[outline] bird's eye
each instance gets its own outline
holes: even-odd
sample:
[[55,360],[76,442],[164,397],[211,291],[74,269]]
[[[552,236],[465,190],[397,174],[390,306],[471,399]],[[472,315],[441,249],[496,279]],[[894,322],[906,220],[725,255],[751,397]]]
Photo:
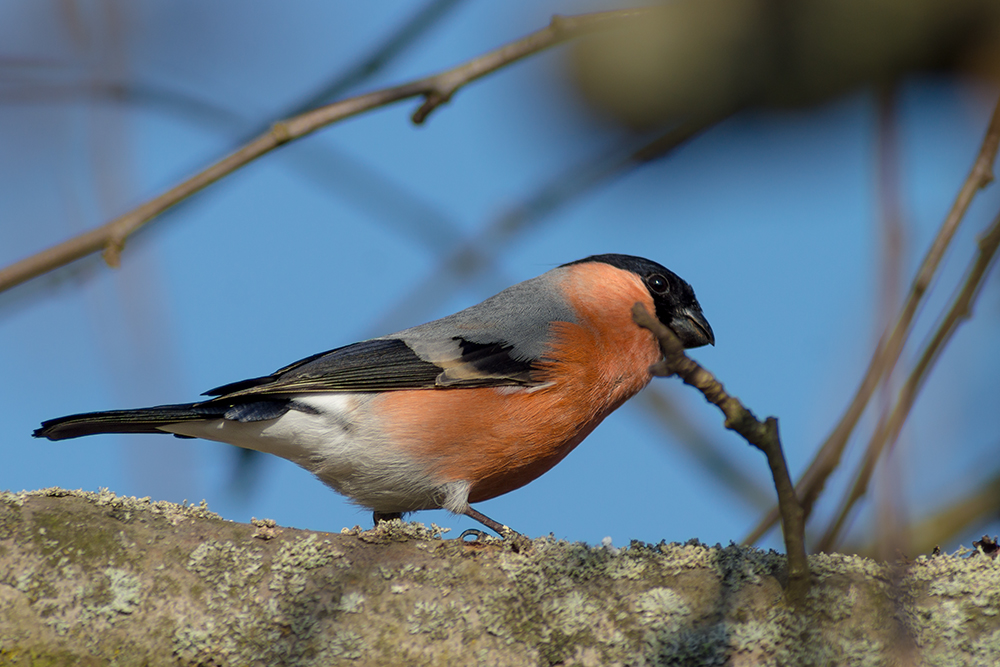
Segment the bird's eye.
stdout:
[[668,292],[669,284],[666,278],[663,275],[655,274],[647,278],[647,284],[656,293],[663,293]]

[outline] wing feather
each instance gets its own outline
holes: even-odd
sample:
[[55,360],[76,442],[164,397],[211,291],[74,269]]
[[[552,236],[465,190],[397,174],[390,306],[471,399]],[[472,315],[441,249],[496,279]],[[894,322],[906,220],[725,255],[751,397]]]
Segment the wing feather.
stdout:
[[472,343],[461,338],[445,339],[431,344],[424,339],[414,350],[402,339],[387,338],[364,341],[308,357],[266,376],[232,383],[208,391],[203,395],[215,397],[208,401],[226,402],[236,398],[330,392],[372,392],[450,387],[514,386],[536,384],[531,377],[533,368],[531,360],[516,359],[511,353],[511,346],[500,343]]

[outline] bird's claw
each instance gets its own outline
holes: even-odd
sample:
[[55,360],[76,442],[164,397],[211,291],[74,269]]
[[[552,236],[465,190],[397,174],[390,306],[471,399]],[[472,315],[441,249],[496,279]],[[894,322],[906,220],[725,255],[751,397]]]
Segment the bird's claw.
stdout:
[[[464,542],[476,543],[484,541],[486,538],[490,537],[486,532],[475,528],[471,528],[464,531],[459,537],[460,540]],[[465,539],[469,536],[472,536],[476,539],[470,540]]]

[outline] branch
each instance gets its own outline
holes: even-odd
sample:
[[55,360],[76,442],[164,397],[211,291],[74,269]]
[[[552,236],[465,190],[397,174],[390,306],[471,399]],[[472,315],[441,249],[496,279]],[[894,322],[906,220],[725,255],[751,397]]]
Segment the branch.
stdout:
[[[927,253],[913,281],[905,304],[891,331],[887,329],[879,341],[860,386],[840,421],[823,444],[796,486],[807,519],[828,478],[838,466],[849,438],[881,379],[895,367],[908,336],[915,316],[932,281],[942,258],[975,195],[993,180],[993,167],[1000,144],[1000,101],[998,101],[977,158],[952,207]],[[757,542],[774,524],[778,517],[779,507],[771,509],[743,542],[749,544]]]
[[852,487],[842,499],[838,513],[817,546],[818,551],[829,551],[833,546],[853,506],[865,494],[877,461],[886,447],[892,448],[930,370],[962,321],[970,317],[972,307],[1000,247],[1000,215],[989,230],[978,240],[979,251],[967,271],[966,279],[960,292],[956,295],[948,312],[931,339],[925,347],[918,362],[901,389],[893,410],[879,420],[868,446]]
[[717,406],[725,416],[725,427],[736,432],[766,455],[775,484],[782,520],[788,563],[787,598],[794,606],[800,608],[804,605],[809,591],[810,582],[804,535],[804,516],[789,475],[780,442],[776,417],[770,417],[762,423],[734,397],[728,395],[721,383],[710,373],[686,355],[682,344],[672,330],[662,324],[638,302],[632,309],[633,319],[638,325],[651,331],[659,343],[665,359],[649,369],[654,375],[665,376],[677,375],[686,383],[701,391],[709,402]]
[[[970,557],[942,556],[905,563],[901,569],[859,558],[811,557],[817,582],[804,610],[778,605],[784,555],[737,546],[709,547],[696,543],[600,547],[541,538],[520,554],[498,539],[476,544],[441,538],[439,531],[395,520],[368,531],[343,529],[338,535],[256,523],[227,522],[203,508],[86,492],[50,489],[16,494],[0,492],[0,664],[53,664],[241,667],[245,665],[362,665],[465,664],[743,665],[892,664],[898,636],[888,619],[898,614],[914,634],[915,664],[989,664],[1000,622],[996,562],[974,551]],[[885,585],[887,577],[899,575],[899,590]]]
[[554,16],[549,26],[454,68],[432,76],[340,101],[276,123],[265,133],[201,172],[133,210],[109,222],[0,270],[0,292],[93,253],[102,251],[109,266],[118,266],[125,241],[139,229],[169,208],[243,166],[282,145],[305,136],[331,124],[371,110],[413,97],[424,97],[424,102],[411,117],[414,123],[420,124],[438,107],[448,101],[462,87],[511,63],[565,41],[644,13],[642,9],[604,12],[567,17]]

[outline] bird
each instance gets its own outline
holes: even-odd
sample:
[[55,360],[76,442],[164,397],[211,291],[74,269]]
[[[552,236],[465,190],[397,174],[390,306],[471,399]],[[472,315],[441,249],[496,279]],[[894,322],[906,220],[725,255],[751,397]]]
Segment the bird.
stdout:
[[307,357],[267,375],[227,384],[203,393],[206,399],[191,403],[70,415],[43,422],[33,435],[55,441],[102,433],[165,433],[184,438],[203,438],[280,456],[298,464],[356,504],[371,510],[375,524],[416,511],[441,508],[470,517],[504,537],[519,534],[471,506],[520,488],[554,467],[610,414],[652,381],[650,367],[663,357],[655,336],[632,321],[631,308],[639,302],[674,332],[687,349],[715,343],[715,337],[690,284],[655,261],[624,254],[597,254],[561,265],[454,314],[392,334],[358,342]]

